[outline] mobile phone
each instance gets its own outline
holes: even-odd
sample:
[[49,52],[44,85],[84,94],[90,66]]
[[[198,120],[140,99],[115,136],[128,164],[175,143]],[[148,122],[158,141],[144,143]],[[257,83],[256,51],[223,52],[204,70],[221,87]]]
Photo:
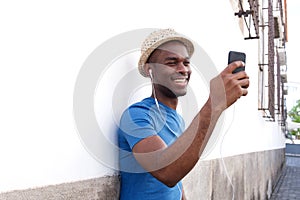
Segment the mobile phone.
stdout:
[[[246,63],[246,54],[242,52],[232,51],[230,51],[228,55],[228,64],[229,64],[235,61],[244,61],[242,62]],[[238,72],[243,71],[245,70],[245,66],[241,67],[239,67],[234,70],[233,73],[237,73]]]

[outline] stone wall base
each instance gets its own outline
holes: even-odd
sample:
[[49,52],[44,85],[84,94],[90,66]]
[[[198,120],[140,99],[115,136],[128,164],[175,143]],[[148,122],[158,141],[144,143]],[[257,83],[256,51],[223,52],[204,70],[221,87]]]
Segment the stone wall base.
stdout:
[[[234,199],[239,200],[258,200],[269,199],[285,162],[285,149],[272,150],[245,154],[219,159],[204,161],[199,161],[193,170],[184,178],[183,183],[186,196],[188,200],[231,200],[234,193]],[[119,188],[120,186],[119,177],[117,176],[103,177],[75,182],[48,186],[38,188],[23,190],[18,190],[0,194],[0,200],[115,200],[119,198]],[[227,173],[231,180],[232,185],[227,177]],[[223,161],[228,171],[226,172]]]
[[48,186],[30,189],[24,190],[18,190],[0,194],[0,200],[114,200],[118,199],[119,193],[119,189],[120,185],[118,176],[111,176],[109,177],[104,177],[74,182]]
[[[200,161],[195,167],[184,179],[183,183],[187,199],[192,200],[210,200],[232,200],[233,198],[237,200],[260,200],[269,199],[272,193],[274,187],[285,163],[285,148],[245,154],[225,158],[206,161]],[[228,178],[230,178],[231,184]]]

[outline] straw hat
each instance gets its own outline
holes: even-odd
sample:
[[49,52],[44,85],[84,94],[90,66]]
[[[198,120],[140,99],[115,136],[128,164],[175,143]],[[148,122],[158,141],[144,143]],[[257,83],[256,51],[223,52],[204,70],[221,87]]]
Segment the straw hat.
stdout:
[[138,65],[139,73],[145,77],[149,76],[147,72],[145,72],[144,67],[144,66],[152,52],[158,47],[163,44],[170,41],[180,41],[186,46],[189,56],[193,56],[192,55],[194,51],[194,46],[191,40],[187,38],[187,37],[176,32],[172,29],[160,29],[158,30],[153,32],[146,38],[142,44],[141,49],[141,56]]

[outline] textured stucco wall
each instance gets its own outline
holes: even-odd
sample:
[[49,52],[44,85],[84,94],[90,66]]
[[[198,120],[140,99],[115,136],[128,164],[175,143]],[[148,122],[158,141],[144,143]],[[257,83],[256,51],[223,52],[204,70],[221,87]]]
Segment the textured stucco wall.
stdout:
[[[231,177],[234,188],[234,199],[243,200],[257,200],[268,199],[284,164],[285,157],[285,153],[284,149],[276,149],[267,151],[257,152],[229,157],[224,158],[224,162],[228,172],[229,177]],[[103,177],[75,182],[19,191],[14,191],[0,194],[0,199],[3,200],[78,200],[113,200],[118,199],[120,185],[118,176],[111,176],[109,177]],[[207,199],[223,200],[232,199],[232,188],[230,183],[227,178],[225,169],[222,163],[222,159],[213,159],[215,160],[200,161],[190,173],[183,179],[185,192],[188,200],[209,200]]]

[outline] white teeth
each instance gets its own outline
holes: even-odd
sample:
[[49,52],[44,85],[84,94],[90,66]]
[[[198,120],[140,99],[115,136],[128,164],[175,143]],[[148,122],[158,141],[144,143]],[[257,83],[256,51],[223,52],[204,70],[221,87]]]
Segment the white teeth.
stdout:
[[186,82],[186,79],[175,79],[174,81],[177,83],[182,83]]

